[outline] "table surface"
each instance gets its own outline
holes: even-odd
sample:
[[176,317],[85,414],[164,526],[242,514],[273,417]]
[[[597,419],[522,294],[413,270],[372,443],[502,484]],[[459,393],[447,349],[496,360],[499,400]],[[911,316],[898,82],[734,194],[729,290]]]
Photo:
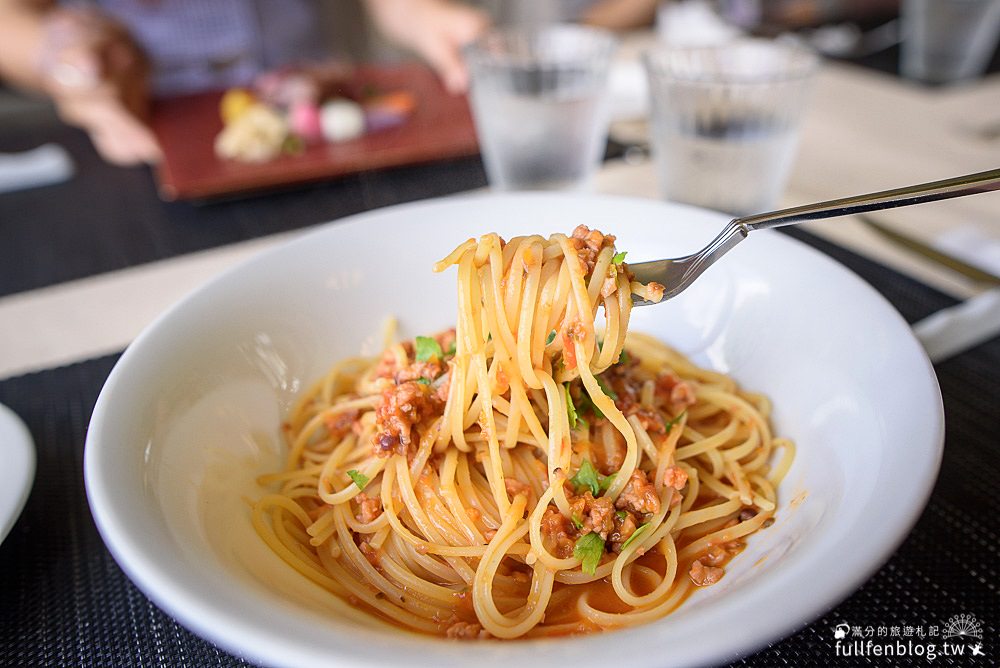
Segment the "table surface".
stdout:
[[[99,539],[85,503],[82,478],[83,438],[96,395],[119,353],[152,318],[210,276],[313,225],[382,206],[483,188],[486,180],[478,157],[361,174],[289,192],[203,205],[160,202],[148,169],[119,169],[100,162],[82,133],[60,125],[52,114],[35,110],[11,113],[0,124],[0,151],[22,150],[50,141],[66,146],[78,167],[75,178],[62,184],[0,195],[0,400],[25,418],[38,448],[38,473],[24,514],[0,548],[0,665],[238,665],[242,662],[190,634],[150,603],[122,574]],[[857,665],[833,653],[832,632],[837,623],[899,631],[940,625],[955,614],[973,614],[983,625],[985,647],[995,657],[1000,605],[996,587],[1000,503],[995,491],[1000,433],[1000,338],[995,338],[936,367],[945,403],[947,426],[945,459],[932,500],[910,537],[885,567],[847,601],[787,639],[737,662],[741,665]],[[820,73],[785,202],[791,204],[863,192],[996,167],[1000,139],[985,138],[1000,122],[1000,76],[955,89],[928,89],[858,67],[829,64]],[[808,224],[789,233],[840,261],[881,291],[911,323],[978,291],[980,287],[887,245],[857,221],[848,219]],[[999,238],[1000,193],[886,214],[883,221],[929,241],[950,230],[971,226]],[[601,170],[595,187],[602,192],[643,197],[657,197],[652,163],[611,160]],[[948,659],[941,665],[976,665]]]

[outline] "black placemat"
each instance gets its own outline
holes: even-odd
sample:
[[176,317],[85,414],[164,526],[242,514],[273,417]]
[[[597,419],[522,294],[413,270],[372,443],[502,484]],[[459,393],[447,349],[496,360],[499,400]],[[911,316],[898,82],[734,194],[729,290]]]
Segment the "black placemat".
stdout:
[[[915,529],[891,560],[852,597],[796,634],[736,663],[745,666],[989,665],[999,653],[998,538],[1000,534],[1000,504],[994,491],[1000,472],[1000,407],[1000,341],[999,337],[937,367],[947,414],[946,448],[941,473],[929,505]],[[153,605],[125,577],[102,544],[86,504],[82,474],[82,453],[87,423],[102,384],[118,356],[111,356],[0,382],[0,400],[23,417],[35,438],[38,455],[37,480],[22,516],[0,549],[0,664],[14,666],[233,666],[245,663],[194,636]],[[887,642],[894,627],[901,642],[931,642],[916,636],[916,629],[937,626],[939,634],[955,615],[973,615],[981,630],[984,657],[971,657],[972,642],[961,641],[967,656],[884,660],[837,656],[834,645],[835,626],[844,623],[864,637],[870,626],[875,642]],[[835,257],[873,284],[912,322],[954,301],[899,274],[797,230],[792,234]],[[886,629],[886,639],[877,637],[879,626]]]
[[0,296],[32,289],[284,231],[297,229],[384,206],[467,191],[487,185],[481,158],[475,157],[362,173],[261,196],[201,204],[159,201],[149,169],[116,167],[101,160],[82,131],[63,125],[46,112],[23,113],[0,117],[0,152],[22,151],[50,141],[66,147],[76,166],[76,175],[65,183],[0,194]]

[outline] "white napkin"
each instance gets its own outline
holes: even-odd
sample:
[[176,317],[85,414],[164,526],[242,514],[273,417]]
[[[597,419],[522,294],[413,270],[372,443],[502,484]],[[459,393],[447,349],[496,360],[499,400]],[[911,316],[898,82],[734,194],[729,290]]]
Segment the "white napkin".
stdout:
[[633,120],[646,117],[649,112],[648,87],[646,76],[642,63],[637,60],[620,60],[613,63],[609,72],[610,110],[611,121]]
[[687,0],[677,3],[661,3],[658,8],[656,23],[657,32],[661,41],[675,45],[696,46],[718,44],[730,41],[741,34],[740,30],[724,21],[707,0]]
[[67,151],[61,145],[50,143],[19,153],[0,153],[0,193],[63,182],[71,178],[74,173],[74,165]]
[[941,362],[1000,334],[1000,288],[995,288],[969,299],[962,303],[937,312],[914,325],[913,330],[933,363]]
[[940,234],[930,242],[936,249],[1000,276],[1000,230],[997,229],[995,220],[973,222],[950,228]]

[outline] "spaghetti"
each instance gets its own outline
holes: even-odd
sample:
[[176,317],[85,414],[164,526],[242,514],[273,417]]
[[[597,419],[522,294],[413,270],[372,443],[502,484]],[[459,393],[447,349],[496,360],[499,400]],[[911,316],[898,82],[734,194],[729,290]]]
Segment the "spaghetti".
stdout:
[[792,443],[771,435],[768,400],[739,389],[729,377],[699,368],[651,337],[627,332],[633,294],[656,301],[663,286],[634,283],[611,237],[581,226],[571,235],[517,237],[506,243],[494,233],[465,242],[435,266],[435,272],[458,266],[458,317],[455,330],[390,345],[379,360],[350,359],[339,363],[302,396],[283,425],[289,446],[285,470],[260,479],[275,490],[255,502],[251,518],[262,539],[292,567],[368,616],[372,614],[407,629],[453,637],[511,638],[578,633],[620,627],[660,618],[676,608],[694,588],[719,581],[727,561],[742,548],[746,537],[772,522],[777,486],[795,456]]

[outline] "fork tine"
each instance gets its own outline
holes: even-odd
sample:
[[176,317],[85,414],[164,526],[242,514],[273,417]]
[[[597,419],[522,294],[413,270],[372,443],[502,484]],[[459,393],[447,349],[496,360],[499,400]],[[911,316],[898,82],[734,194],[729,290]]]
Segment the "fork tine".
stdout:
[[[682,257],[632,264],[627,265],[637,280],[642,283],[656,282],[664,286],[664,296],[660,303],[676,296],[688,287],[712,264],[747,236],[748,230],[741,224],[736,221],[731,221],[723,229],[706,247],[695,253]],[[633,297],[633,305],[640,306],[658,303]]]

